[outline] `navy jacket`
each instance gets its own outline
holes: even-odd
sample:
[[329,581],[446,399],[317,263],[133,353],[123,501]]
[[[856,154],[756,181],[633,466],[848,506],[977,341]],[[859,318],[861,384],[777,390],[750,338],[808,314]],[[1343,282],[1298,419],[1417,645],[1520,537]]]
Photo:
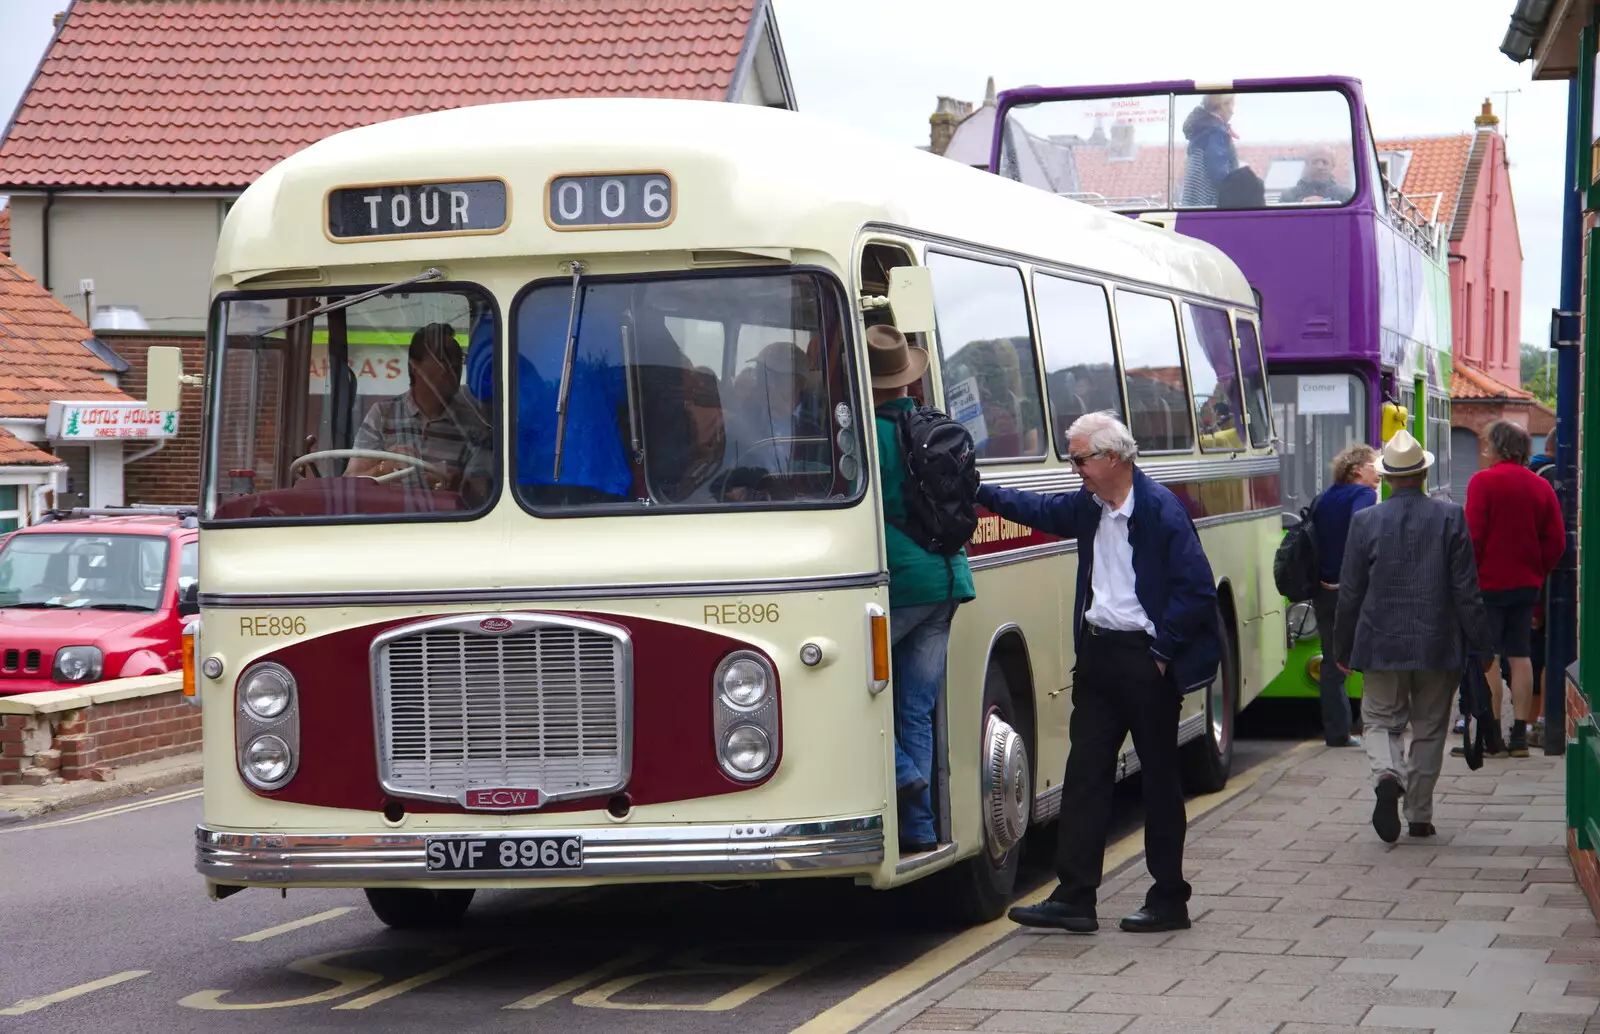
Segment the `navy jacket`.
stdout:
[[[1185,694],[1209,685],[1217,675],[1221,646],[1217,617],[1217,596],[1212,571],[1186,509],[1172,492],[1134,468],[1135,508],[1129,522],[1136,596],[1157,630],[1150,653],[1168,664],[1168,673]],[[1087,489],[1049,495],[983,484],[979,489],[978,502],[1001,517],[1065,538],[1077,539],[1079,556],[1073,626],[1075,651],[1079,646],[1084,614],[1090,605],[1094,542],[1103,508]]]

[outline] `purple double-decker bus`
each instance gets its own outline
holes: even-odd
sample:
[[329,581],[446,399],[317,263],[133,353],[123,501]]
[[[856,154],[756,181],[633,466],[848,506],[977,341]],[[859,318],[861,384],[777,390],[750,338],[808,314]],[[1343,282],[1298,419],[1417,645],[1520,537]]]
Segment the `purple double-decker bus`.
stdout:
[[[1240,266],[1256,291],[1261,307],[1261,342],[1270,375],[1271,406],[1281,455],[1280,498],[1285,513],[1298,513],[1328,483],[1331,459],[1352,441],[1381,442],[1386,419],[1404,424],[1440,458],[1430,472],[1430,490],[1449,492],[1449,425],[1450,303],[1438,198],[1405,198],[1385,173],[1404,156],[1378,154],[1358,80],[1339,76],[1211,82],[1173,81],[1125,85],[1018,89],[999,94],[990,171],[1068,198],[1110,209],[1215,244]],[[1282,607],[1290,649],[1288,664],[1262,696],[1316,696],[1321,662],[1320,643],[1309,603]],[[1240,323],[1239,349],[1257,348],[1250,325]],[[1359,694],[1359,677],[1347,685]]]

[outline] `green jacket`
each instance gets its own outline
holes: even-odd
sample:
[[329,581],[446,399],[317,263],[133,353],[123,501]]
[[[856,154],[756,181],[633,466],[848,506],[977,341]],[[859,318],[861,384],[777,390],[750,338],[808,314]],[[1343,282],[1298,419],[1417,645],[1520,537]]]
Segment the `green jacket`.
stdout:
[[881,404],[875,413],[886,525],[885,533],[890,579],[890,608],[914,606],[951,600],[964,601],[975,598],[975,590],[965,549],[950,559],[922,549],[899,527],[906,519],[903,488],[907,473],[905,462],[898,445],[896,415],[914,407],[915,401],[907,397]]

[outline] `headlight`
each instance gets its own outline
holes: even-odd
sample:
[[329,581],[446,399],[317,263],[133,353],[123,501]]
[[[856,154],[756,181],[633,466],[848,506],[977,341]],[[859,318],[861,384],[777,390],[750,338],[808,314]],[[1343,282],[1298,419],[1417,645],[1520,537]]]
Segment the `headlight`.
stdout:
[[277,664],[263,663],[252,667],[241,680],[239,688],[240,699],[253,715],[264,720],[276,718],[286,710],[292,701],[295,690],[295,681],[288,670]]
[[771,757],[771,743],[765,732],[753,725],[739,725],[726,734],[722,754],[729,766],[741,773],[754,774],[765,768]]
[[287,743],[281,737],[271,734],[263,734],[252,740],[245,750],[243,770],[247,778],[257,786],[270,789],[284,782],[290,771],[293,759],[292,753]]
[[100,648],[84,645],[63,647],[57,651],[54,661],[52,677],[55,681],[70,682],[86,682],[98,679],[102,675],[103,657]]
[[751,655],[735,655],[724,662],[720,667],[717,678],[718,688],[729,703],[738,709],[747,710],[755,708],[766,698],[769,688],[769,680],[766,666]]

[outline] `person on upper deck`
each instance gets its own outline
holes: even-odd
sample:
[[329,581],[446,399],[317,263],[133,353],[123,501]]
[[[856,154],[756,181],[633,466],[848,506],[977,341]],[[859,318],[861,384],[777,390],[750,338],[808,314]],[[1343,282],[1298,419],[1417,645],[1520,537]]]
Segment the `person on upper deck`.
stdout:
[[1306,156],[1301,177],[1298,182],[1280,195],[1278,203],[1323,202],[1347,203],[1353,195],[1352,190],[1339,184],[1335,177],[1335,151],[1327,145],[1316,145],[1309,150]]
[[[1342,450],[1331,463],[1332,484],[1316,499],[1311,517],[1317,546],[1319,585],[1312,599],[1318,627],[1326,651],[1335,642],[1335,616],[1339,593],[1339,580],[1351,521],[1356,513],[1376,504],[1379,476],[1376,467],[1377,451],[1365,443],[1355,443]],[[1345,675],[1336,664],[1325,661],[1320,668],[1319,682],[1325,741],[1329,746],[1359,746],[1360,739],[1351,735],[1351,707],[1345,688]]]
[[465,356],[449,323],[432,323],[416,331],[409,344],[407,356],[409,391],[372,404],[354,437],[353,448],[415,457],[428,467],[397,460],[358,456],[350,461],[343,475],[347,477],[376,477],[403,471],[405,476],[398,479],[403,485],[462,492],[479,501],[487,495],[492,462],[490,423],[469,393],[460,391]]
[[1236,100],[1232,94],[1207,94],[1187,117],[1182,126],[1187,145],[1187,157],[1180,205],[1209,207],[1218,205],[1218,187],[1238,166],[1237,150],[1234,143],[1235,135],[1230,125]]

